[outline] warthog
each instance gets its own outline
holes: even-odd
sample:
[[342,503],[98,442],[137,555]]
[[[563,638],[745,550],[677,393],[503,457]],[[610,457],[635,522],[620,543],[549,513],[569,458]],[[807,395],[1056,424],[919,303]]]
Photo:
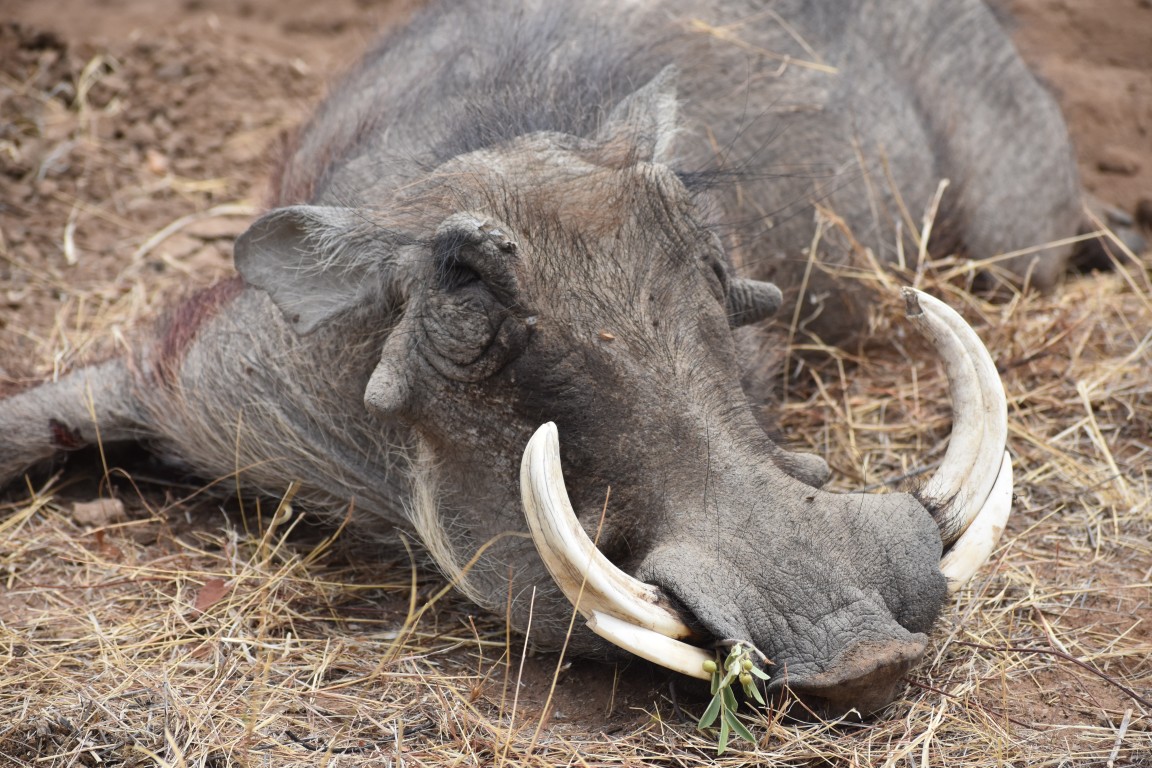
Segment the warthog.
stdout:
[[[574,653],[605,656],[615,644],[696,677],[712,643],[728,637],[749,641],[773,661],[771,680],[834,707],[874,711],[894,698],[902,675],[920,658],[949,589],[967,578],[1002,530],[1012,492],[1003,391],[986,350],[959,317],[930,297],[908,291],[909,316],[940,349],[952,381],[956,425],[944,464],[917,494],[834,494],[819,490],[829,472],[822,459],[787,452],[766,436],[747,394],[759,361],[738,352],[737,336],[763,334],[753,325],[800,300],[805,330],[832,338],[860,325],[865,300],[825,271],[866,247],[882,262],[913,252],[901,210],[925,210],[946,177],[935,236],[977,258],[1058,240],[1077,228],[1078,188],[1062,119],[980,0],[785,0],[771,4],[730,0],[499,2],[444,0],[387,35],[335,89],[300,133],[275,176],[272,205],[234,245],[238,276],[190,299],[138,338],[134,354],[93,365],[0,402],[0,482],[81,444],[135,440],[205,479],[241,472],[243,487],[276,496],[298,481],[298,505],[354,514],[367,532],[412,532],[463,593],[548,648],[561,645],[576,596],[592,630],[578,626],[569,646]],[[1048,285],[1059,275],[1064,254],[1052,248],[1005,260],[999,266],[1026,282]],[[844,222],[810,253],[817,204]]]

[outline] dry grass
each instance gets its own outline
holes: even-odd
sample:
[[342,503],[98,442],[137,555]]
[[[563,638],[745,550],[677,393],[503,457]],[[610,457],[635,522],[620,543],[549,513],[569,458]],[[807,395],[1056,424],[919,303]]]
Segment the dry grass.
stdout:
[[[286,540],[290,522],[223,524],[195,501],[159,499],[155,490],[129,500],[130,517],[84,518],[48,488],[8,506],[0,533],[0,562],[7,592],[0,600],[0,753],[17,765],[217,766],[246,765],[666,765],[772,763],[791,765],[1152,765],[1152,517],[1149,458],[1152,425],[1152,301],[1146,274],[1129,264],[1113,274],[1072,280],[1056,296],[1019,295],[991,304],[961,291],[946,261],[916,279],[964,310],[996,355],[1008,391],[1018,479],[1016,513],[995,558],[949,608],[903,699],[868,724],[791,721],[775,710],[746,715],[760,743],[738,743],[720,760],[659,684],[624,676],[641,708],[586,717],[608,703],[564,702],[579,714],[540,725],[553,658],[535,660],[531,683],[518,687],[522,643],[489,618],[471,619],[464,604],[449,597],[428,612],[419,610],[442,586],[399,560],[371,567],[332,553],[331,541]],[[865,276],[890,298],[874,329],[881,342],[859,357],[840,353],[827,365],[795,367],[782,416],[785,428],[828,457],[845,489],[919,471],[940,454],[950,421],[943,373],[901,322],[894,297],[876,274]],[[689,693],[685,708],[697,715],[703,700]]]
[[[721,764],[907,766],[1152,766],[1152,296],[1146,267],[1131,259],[1112,274],[1072,280],[1051,297],[1005,290],[997,303],[973,297],[963,289],[974,267],[945,260],[898,276],[869,271],[851,277],[875,288],[879,310],[867,355],[832,351],[826,363],[791,368],[781,418],[786,432],[828,458],[843,490],[902,476],[914,478],[941,456],[950,423],[944,373],[901,321],[896,283],[914,282],[960,307],[993,351],[1008,391],[1017,481],[1015,515],[992,561],[945,611],[926,660],[911,674],[905,696],[868,723],[794,721],[777,708],[745,715],[759,743],[737,743],[719,760],[712,741],[692,726],[707,697],[681,683],[677,700],[651,671],[579,663],[561,670],[555,701],[547,703],[556,657],[524,658],[522,640],[444,591],[442,582],[406,557],[358,553],[346,533],[289,534],[300,518],[223,515],[191,489],[153,485],[138,494],[123,479],[115,486],[130,512],[77,510],[95,491],[57,484],[13,494],[0,512],[0,756],[12,766],[608,766]],[[64,269],[27,265],[34,287],[63,297],[54,318],[18,340],[41,355],[26,368],[47,375],[100,347],[96,342],[156,312],[183,284],[208,281],[224,267],[216,252],[175,254],[154,236],[193,207],[204,211],[233,199],[234,190],[183,189],[170,173],[158,182],[144,173],[139,184],[119,184],[114,202],[125,210],[157,193],[187,195],[190,204],[170,199],[168,219],[151,227],[111,220],[119,256],[152,252],[170,268],[161,280],[140,261],[117,267],[111,279],[77,284]],[[90,259],[94,248],[72,224],[112,214],[63,190],[46,202],[59,210],[61,252]],[[90,130],[80,109],[72,132],[119,163]],[[0,257],[22,270],[22,252],[0,244]]]

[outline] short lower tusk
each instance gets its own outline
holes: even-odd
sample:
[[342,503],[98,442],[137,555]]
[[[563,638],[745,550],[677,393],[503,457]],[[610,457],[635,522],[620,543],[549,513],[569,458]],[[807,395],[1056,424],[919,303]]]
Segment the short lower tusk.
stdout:
[[619,647],[651,662],[682,674],[704,680],[711,679],[711,674],[703,670],[703,662],[710,660],[715,661],[715,654],[698,647],[693,646],[600,612],[593,611],[586,625],[598,635]]
[[941,570],[947,579],[949,593],[956,593],[987,560],[996,546],[1004,530],[1011,511],[1013,491],[1013,470],[1009,454],[1005,451],[996,481],[983,508],[955,544],[941,560]]
[[693,633],[666,603],[659,589],[636,579],[616,567],[596,547],[583,529],[572,508],[565,488],[559,454],[559,445],[556,426],[550,421],[539,428],[526,446],[521,464],[521,492],[523,509],[535,544],[548,570],[564,594],[586,618],[596,613],[606,614],[668,638],[683,638]]
[[944,546],[948,547],[960,537],[982,509],[997,480],[1001,455],[1005,449],[1007,434],[1007,407],[1003,386],[990,355],[977,335],[961,316],[941,301],[911,288],[904,288],[908,317],[919,331],[933,342],[945,365],[953,403],[953,427],[949,445],[940,468],[918,493],[922,499],[949,509],[949,518],[939,521]]

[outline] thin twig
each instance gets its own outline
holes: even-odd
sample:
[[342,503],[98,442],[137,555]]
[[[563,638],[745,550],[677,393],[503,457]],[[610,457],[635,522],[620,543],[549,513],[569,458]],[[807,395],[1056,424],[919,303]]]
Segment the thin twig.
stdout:
[[1035,648],[1008,646],[993,646],[967,641],[956,640],[956,644],[999,653],[1016,653],[1050,655],[1078,666],[1101,679],[1124,693],[1135,701],[1152,711],[1152,703],[1138,694],[1132,689],[1084,661],[1062,651],[1052,648]]

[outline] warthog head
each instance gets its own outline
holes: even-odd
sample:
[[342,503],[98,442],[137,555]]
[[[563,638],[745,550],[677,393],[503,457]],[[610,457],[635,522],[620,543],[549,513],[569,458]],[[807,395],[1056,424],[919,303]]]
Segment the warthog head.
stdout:
[[[1011,470],[1001,471],[1005,435],[1003,390],[980,343],[959,318],[933,299],[909,293],[909,314],[937,343],[953,380],[957,429],[943,467],[918,495],[833,494],[818,489],[827,472],[821,461],[787,454],[766,435],[744,393],[732,328],[770,317],[781,301],[774,285],[733,277],[703,199],[671,168],[669,154],[676,128],[675,102],[666,74],[621,103],[592,138],[537,132],[452,158],[378,200],[369,168],[345,167],[324,204],[283,208],[267,214],[237,243],[236,264],[249,283],[266,290],[301,334],[327,323],[343,323],[349,335],[365,333],[364,323],[386,323],[389,332],[363,398],[369,411],[408,428],[416,440],[412,524],[443,568],[479,603],[511,614],[514,624],[544,645],[560,645],[576,601],[594,631],[611,643],[698,678],[710,644],[725,637],[750,641],[773,662],[771,686],[785,685],[843,708],[875,709],[890,701],[903,674],[920,658],[952,579],[967,578],[971,546],[954,547],[942,573],[941,551],[955,543],[990,497],[987,514],[968,537],[983,551],[995,540],[983,530],[1002,527]],[[608,646],[578,625],[571,647],[579,653],[604,654]]]

